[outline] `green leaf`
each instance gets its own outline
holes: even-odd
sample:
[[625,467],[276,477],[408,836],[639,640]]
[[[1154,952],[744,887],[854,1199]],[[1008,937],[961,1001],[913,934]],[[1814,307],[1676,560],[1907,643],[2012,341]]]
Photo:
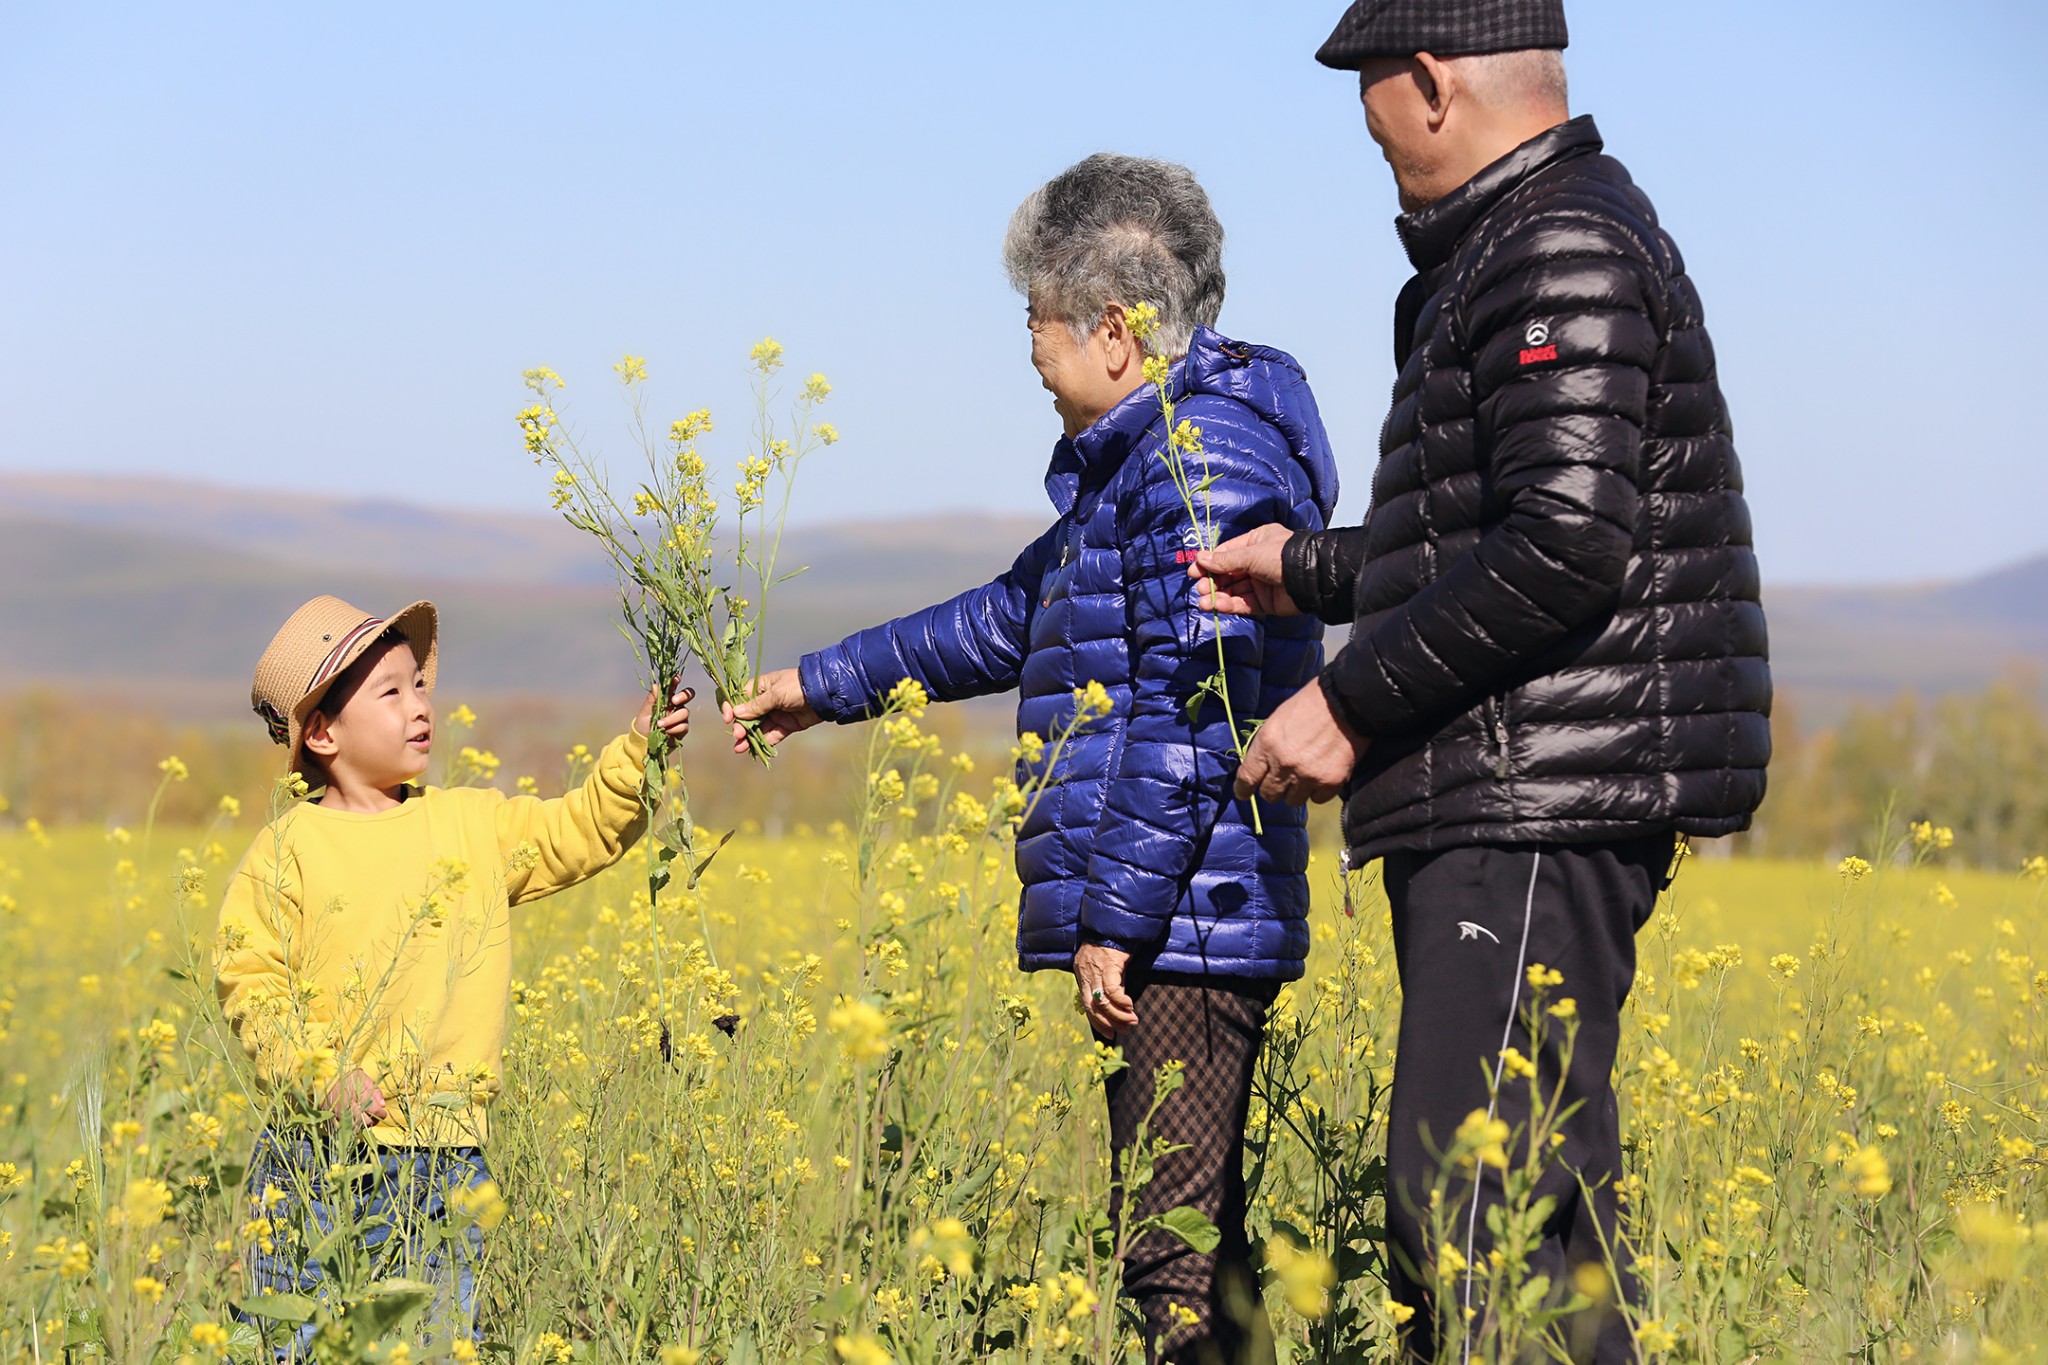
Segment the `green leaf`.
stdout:
[[858,1284],[843,1284],[815,1304],[813,1313],[814,1321],[826,1326],[834,1326],[853,1319],[865,1301],[864,1287]]
[[265,1293],[242,1298],[232,1301],[236,1310],[247,1316],[297,1325],[310,1321],[319,1306],[315,1300],[307,1296],[295,1294]]
[[707,854],[692,867],[687,887],[694,890],[705,871],[718,854],[734,835],[737,831],[726,831],[715,843]]
[[1171,1233],[1196,1252],[1206,1254],[1215,1250],[1221,1239],[1220,1230],[1201,1211],[1190,1206],[1182,1205],[1170,1210],[1153,1221],[1162,1229]]
[[969,1206],[996,1174],[997,1166],[993,1161],[981,1166],[950,1186],[946,1198],[947,1207],[956,1212]]
[[347,1318],[358,1339],[374,1340],[396,1331],[406,1320],[422,1310],[432,1301],[434,1293],[432,1286],[414,1280],[395,1279],[371,1284],[349,1307]]

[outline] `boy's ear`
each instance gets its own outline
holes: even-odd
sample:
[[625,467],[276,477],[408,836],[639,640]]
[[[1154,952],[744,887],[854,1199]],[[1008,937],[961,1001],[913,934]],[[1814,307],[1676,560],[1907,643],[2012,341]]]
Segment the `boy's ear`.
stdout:
[[332,734],[329,718],[322,710],[316,709],[306,716],[302,729],[302,749],[323,758],[332,756],[338,751],[338,744]]

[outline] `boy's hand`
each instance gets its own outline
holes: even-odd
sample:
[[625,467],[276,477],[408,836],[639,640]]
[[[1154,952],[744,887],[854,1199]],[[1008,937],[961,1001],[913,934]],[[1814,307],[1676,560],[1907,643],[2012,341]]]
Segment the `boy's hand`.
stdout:
[[789,736],[819,724],[821,718],[804,696],[799,673],[794,669],[782,669],[762,675],[753,682],[753,697],[735,706],[728,704],[721,709],[725,722],[733,727],[734,753],[744,755],[750,751],[742,721],[759,721],[761,735],[771,747]]
[[679,683],[669,697],[670,706],[661,716],[657,723],[654,719],[654,710],[662,690],[658,687],[651,690],[632,724],[633,732],[647,737],[656,723],[671,740],[680,740],[688,733],[689,725],[687,703],[694,699],[694,689],[681,687]]
[[347,1072],[334,1082],[324,1098],[323,1105],[337,1121],[353,1128],[365,1128],[381,1122],[386,1117],[386,1106],[381,1090],[368,1074],[359,1068]]

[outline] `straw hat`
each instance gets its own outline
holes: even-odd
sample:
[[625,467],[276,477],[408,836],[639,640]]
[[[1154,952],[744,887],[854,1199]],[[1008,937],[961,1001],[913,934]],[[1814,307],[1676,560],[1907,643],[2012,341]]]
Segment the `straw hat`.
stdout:
[[336,676],[368,651],[387,629],[400,633],[410,644],[431,690],[437,674],[437,611],[429,601],[417,601],[388,618],[372,616],[331,595],[311,599],[292,614],[267,647],[257,665],[251,695],[253,709],[264,720],[275,743],[287,746],[290,768],[299,770],[304,723]]

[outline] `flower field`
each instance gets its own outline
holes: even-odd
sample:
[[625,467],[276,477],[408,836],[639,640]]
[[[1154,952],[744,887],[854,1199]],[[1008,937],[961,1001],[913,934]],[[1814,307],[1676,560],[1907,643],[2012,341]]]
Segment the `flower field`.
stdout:
[[[1014,971],[1007,764],[950,755],[907,714],[879,726],[866,785],[852,772],[844,823],[773,839],[741,832],[689,888],[679,875],[651,914],[639,856],[593,883],[518,911],[513,1034],[487,1152],[498,1182],[454,1202],[453,1224],[485,1227],[482,1357],[520,1361],[805,1362],[1124,1361],[1140,1359],[1134,1326],[1117,1308],[1100,1085],[1106,1064],[1074,1013],[1070,977]],[[1628,1213],[1644,1290],[1636,1337],[1648,1359],[2026,1359],[2048,1335],[2048,1223],[2041,861],[2000,874],[1951,867],[1943,830],[1917,825],[1825,864],[1691,858],[1640,943],[1642,971],[1622,1051]],[[241,1194],[253,1137],[269,1109],[213,1005],[209,965],[217,891],[263,820],[229,802],[211,827],[52,828],[16,808],[0,823],[0,1361],[260,1359],[257,1326],[236,1320],[250,1247],[296,1235]],[[1254,1101],[1249,1169],[1270,1314],[1284,1361],[1389,1360],[1392,1323],[1378,1273],[1380,1127],[1398,1009],[1383,903],[1369,869],[1344,888],[1327,842],[1311,870],[1318,899],[1310,974],[1282,997]],[[320,1359],[477,1359],[479,1348],[422,1332],[408,1266],[339,1273]],[[1508,1358],[1540,1328],[1543,1296],[1510,1255],[1482,1269],[1500,1310],[1472,1324],[1477,1358]],[[1447,1139],[1446,1171],[1483,1160],[1517,1170],[1533,1144],[1477,1126]],[[167,759],[165,785],[207,781]],[[1609,1289],[1596,1275],[1569,1291],[1597,1301]],[[724,761],[693,741],[684,763]]]

